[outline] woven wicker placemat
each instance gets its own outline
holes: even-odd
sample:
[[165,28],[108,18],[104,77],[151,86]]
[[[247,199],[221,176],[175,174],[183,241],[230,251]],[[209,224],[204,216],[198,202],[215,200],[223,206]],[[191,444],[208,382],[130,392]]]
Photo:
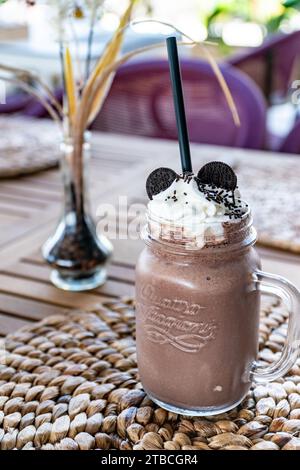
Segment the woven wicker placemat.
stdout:
[[[64,316],[54,316],[9,335],[3,343],[0,379],[0,449],[105,449],[182,450],[197,449],[201,450],[220,449],[237,450],[260,449],[282,450],[300,449],[300,362],[296,364],[287,377],[266,387],[258,386],[250,392],[242,405],[228,413],[206,419],[181,417],[157,407],[145,394],[138,379],[135,353],[134,328],[135,322],[133,301],[129,299],[104,304],[94,313],[76,311]],[[260,361],[269,363],[277,358],[283,343],[286,330],[286,313],[280,305],[268,299],[263,305],[260,335]]]
[[9,178],[37,172],[43,170],[56,166],[59,158],[59,133],[55,126],[49,126],[48,121],[11,117],[0,117],[0,129],[1,133],[0,148],[0,178]]

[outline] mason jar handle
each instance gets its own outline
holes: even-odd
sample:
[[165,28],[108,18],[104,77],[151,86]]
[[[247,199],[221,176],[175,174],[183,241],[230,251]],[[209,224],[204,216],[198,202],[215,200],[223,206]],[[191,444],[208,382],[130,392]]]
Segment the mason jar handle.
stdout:
[[250,372],[250,380],[256,383],[265,383],[276,380],[286,374],[296,362],[298,356],[300,343],[300,292],[296,287],[284,278],[279,276],[266,273],[259,271],[255,271],[254,276],[254,280],[257,289],[266,294],[274,294],[282,300],[288,308],[289,316],[287,336],[281,356],[276,362],[268,366],[259,366],[255,361]]

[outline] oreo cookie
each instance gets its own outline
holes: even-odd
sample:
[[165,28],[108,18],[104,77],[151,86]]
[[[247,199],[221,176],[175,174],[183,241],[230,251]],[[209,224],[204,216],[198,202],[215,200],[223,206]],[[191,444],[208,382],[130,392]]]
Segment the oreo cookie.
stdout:
[[174,181],[179,178],[179,177],[175,171],[171,169],[162,167],[157,169],[150,173],[147,179],[146,184],[146,190],[149,198],[152,199],[153,196],[158,194],[164,191],[171,186]]
[[237,186],[237,177],[235,173],[231,167],[225,163],[221,162],[215,162],[215,161],[207,164],[202,167],[199,171],[197,177],[198,182],[202,184],[206,184],[214,186],[230,191],[234,191]]

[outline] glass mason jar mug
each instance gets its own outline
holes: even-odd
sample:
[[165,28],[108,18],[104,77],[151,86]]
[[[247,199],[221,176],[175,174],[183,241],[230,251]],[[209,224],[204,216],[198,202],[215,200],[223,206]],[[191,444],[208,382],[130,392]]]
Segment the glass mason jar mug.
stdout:
[[[151,218],[148,213],[148,222],[141,233],[146,245],[138,260],[136,272],[136,290],[137,354],[140,377],[145,390],[157,404],[168,410],[187,415],[209,415],[222,413],[234,407],[242,401],[251,386],[251,382],[264,383],[277,379],[286,373],[296,361],[300,337],[300,295],[297,289],[285,279],[262,272],[259,257],[255,249],[256,232],[252,224],[251,214],[249,210],[241,220],[224,224],[222,234],[218,226],[213,230],[202,224],[196,229],[197,237],[188,237],[177,227],[166,225],[165,221]],[[281,298],[289,310],[289,325],[285,347],[279,360],[270,366],[260,366],[257,361],[260,300],[261,293],[271,294]]]

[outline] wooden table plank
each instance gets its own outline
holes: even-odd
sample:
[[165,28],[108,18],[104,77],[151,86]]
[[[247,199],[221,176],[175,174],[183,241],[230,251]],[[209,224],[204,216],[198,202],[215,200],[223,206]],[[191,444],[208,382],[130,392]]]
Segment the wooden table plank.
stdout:
[[19,297],[14,295],[0,293],[0,310],[5,311],[5,313],[14,316],[19,317],[24,319],[39,320],[50,315],[59,314],[63,314],[68,311],[69,307],[61,307],[54,305],[35,300],[27,299],[23,297]]
[[[45,226],[49,217],[48,211],[41,211],[39,210],[36,215],[36,220],[32,214],[24,219],[20,220],[8,229],[2,228],[1,226],[0,237],[0,259],[1,257],[1,248],[6,253],[9,245],[16,242],[24,237],[28,234],[31,234],[41,228]],[[51,213],[55,214],[55,209],[51,210],[51,206],[49,206],[48,209]]]
[[[135,280],[134,269],[134,261],[130,267],[128,267],[118,264],[116,260],[113,258],[111,263],[107,266],[109,279],[118,280],[124,282],[128,284],[134,284]],[[44,261],[42,255],[41,250],[37,250],[32,253],[21,259],[21,261],[40,265],[44,265]]]
[[38,199],[49,203],[49,199],[55,201],[61,201],[61,191],[57,192],[54,192],[48,188],[44,185],[40,187],[30,184],[22,184],[21,181],[19,183],[15,181],[14,183],[2,183],[0,186],[0,195],[6,195],[4,194],[14,195],[27,198],[29,197],[32,199],[33,196]]
[[7,213],[13,213],[18,214],[18,212],[21,216],[26,218],[32,215],[34,215],[34,213],[41,212],[41,208],[40,207],[25,205],[21,205],[15,204],[15,200],[13,201],[1,200],[0,203],[0,211],[4,211]]
[[2,314],[0,311],[0,336],[4,336],[11,332],[15,331],[20,328],[21,328],[29,323],[31,321],[28,319],[24,320],[22,319],[16,318],[6,314]]
[[44,283],[2,274],[0,274],[0,292],[12,294],[34,300],[46,301],[47,303],[64,307],[83,308],[91,309],[97,307],[101,302],[110,300],[108,296],[83,293],[73,293],[60,290],[51,285],[48,285]]
[[[49,278],[51,269],[45,264],[39,265],[21,261],[10,266],[4,269],[1,273],[3,274],[7,274],[18,279],[25,279],[33,281],[42,282],[51,285]],[[134,289],[132,285],[126,285],[119,281],[108,279],[106,283],[102,286],[92,291],[93,294],[97,293],[104,296],[115,297],[129,296],[134,294]]]
[[0,214],[8,214],[13,216],[17,219],[22,218],[26,218],[30,215],[30,211],[28,210],[20,210],[19,208],[13,207],[7,207],[7,205],[2,205],[0,201]]
[[22,195],[16,195],[14,191],[13,192],[5,191],[0,192],[1,201],[14,206],[28,208],[30,205],[30,208],[36,208],[36,210],[40,210],[45,208],[48,204],[47,198],[44,198],[44,202],[40,197],[36,197],[33,195],[24,194]]

